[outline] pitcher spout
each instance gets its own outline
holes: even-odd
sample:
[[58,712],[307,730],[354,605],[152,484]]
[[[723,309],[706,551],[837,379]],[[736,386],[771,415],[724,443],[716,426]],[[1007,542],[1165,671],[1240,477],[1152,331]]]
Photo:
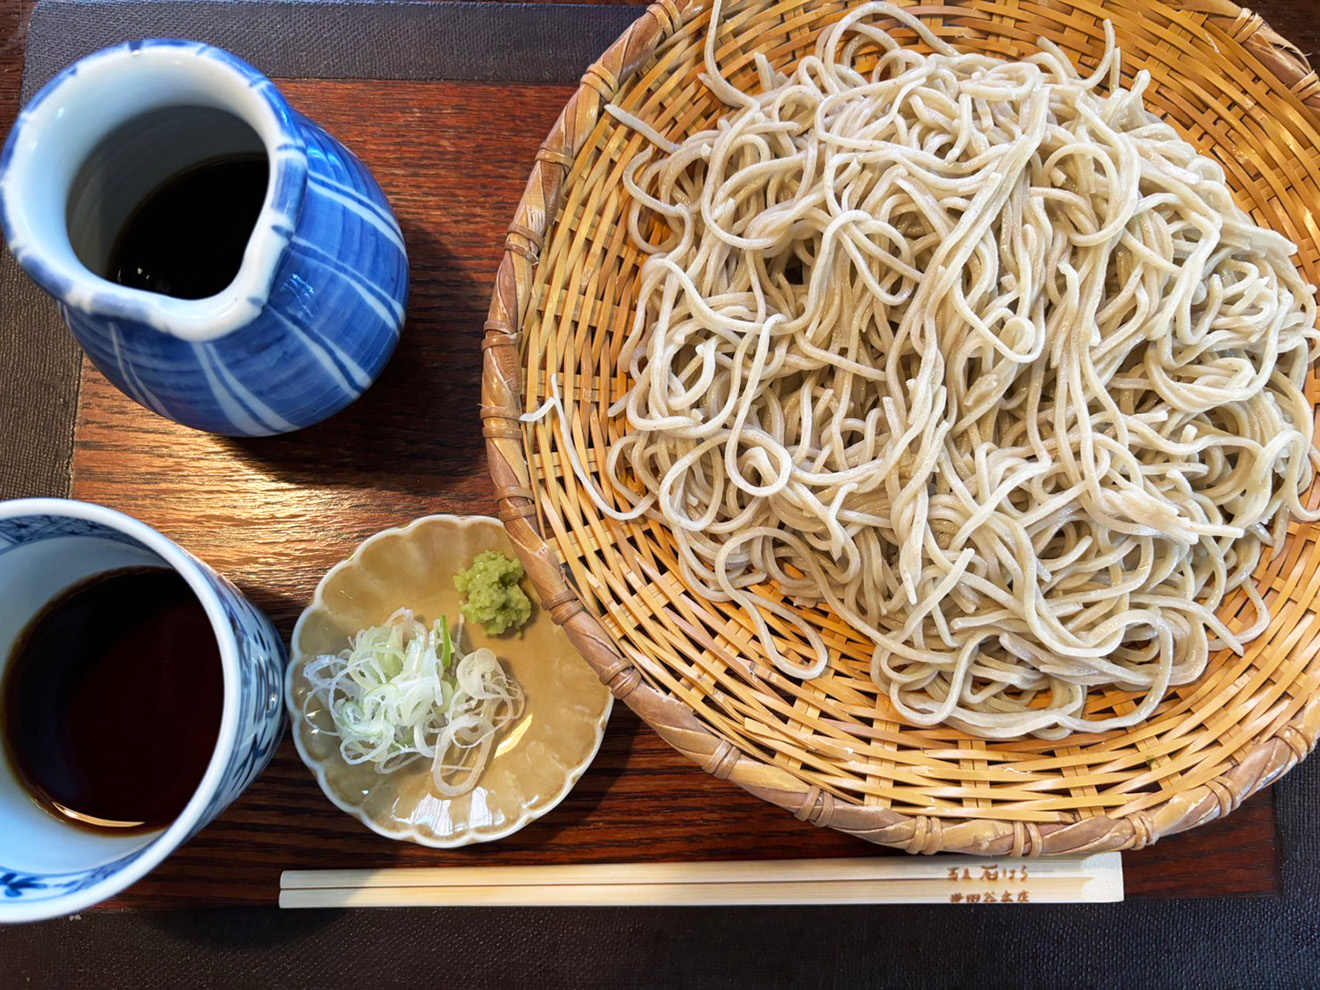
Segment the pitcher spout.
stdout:
[[[234,435],[262,435],[304,428],[346,407],[372,383],[394,351],[406,307],[408,266],[402,233],[382,191],[365,167],[328,134],[291,108],[271,80],[228,52],[193,41],[151,40],[109,48],[70,66],[48,84],[21,113],[0,157],[0,226],[17,261],[55,300],[93,363],[127,394],[158,413],[195,428]],[[223,250],[233,224],[240,224],[232,252]],[[161,263],[165,272],[145,271],[141,257]],[[235,178],[239,160],[247,163],[241,189]]]

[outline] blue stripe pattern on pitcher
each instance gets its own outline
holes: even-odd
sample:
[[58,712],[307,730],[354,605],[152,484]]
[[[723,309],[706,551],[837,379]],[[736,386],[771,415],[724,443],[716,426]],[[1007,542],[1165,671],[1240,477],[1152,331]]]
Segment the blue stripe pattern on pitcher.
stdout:
[[269,297],[258,316],[247,325],[214,341],[184,341],[140,323],[103,319],[62,305],[64,315],[95,366],[125,393],[156,413],[208,432],[245,436],[280,434],[315,424],[354,401],[378,376],[393,353],[403,323],[408,291],[408,263],[401,231],[382,191],[365,167],[335,139],[295,113],[307,151],[307,186],[300,219],[293,228]]
[[[155,38],[105,49],[64,70],[25,107],[4,148],[0,174],[0,225],[19,264],[59,302],[61,313],[95,366],[122,391],[154,412],[197,429],[240,437],[286,433],[318,423],[356,400],[380,374],[396,348],[407,304],[409,267],[403,235],[385,195],[367,168],[332,136],[292,108],[268,77],[232,54],[199,42]],[[28,129],[49,135],[63,125],[49,105],[67,100],[98,101],[101,91],[69,95],[96,72],[111,82],[144,70],[142,56],[168,57],[172,71],[191,84],[213,86],[202,66],[217,67],[242,83],[247,102],[235,97],[233,87],[214,91],[215,101],[250,124],[254,99],[265,122],[276,121],[262,136],[274,186],[247,247],[255,278],[231,283],[232,305],[213,332],[199,316],[184,333],[171,321],[181,301],[123,288],[74,263],[52,241],[50,217],[33,207],[28,184],[40,181],[39,148],[59,143],[27,140]],[[97,126],[95,114],[85,106],[73,129]]]

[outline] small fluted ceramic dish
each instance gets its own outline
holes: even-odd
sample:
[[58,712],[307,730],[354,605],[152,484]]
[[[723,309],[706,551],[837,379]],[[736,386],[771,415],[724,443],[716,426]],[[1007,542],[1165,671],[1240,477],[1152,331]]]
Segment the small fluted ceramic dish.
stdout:
[[382,624],[396,609],[407,606],[429,623],[442,614],[456,619],[461,601],[451,579],[481,550],[496,550],[515,556],[501,523],[491,518],[435,515],[374,535],[327,573],[294,630],[286,693],[296,748],[332,802],[381,835],[441,849],[504,838],[552,809],[567,795],[597,753],[614,699],[546,611],[537,606],[521,635],[487,636],[478,624],[465,624],[464,646],[492,648],[522,685],[526,698],[524,715],[497,740],[495,755],[473,791],[456,798],[439,797],[432,791],[429,761],[421,760],[391,774],[378,774],[371,765],[349,765],[342,759],[329,714],[315,701],[303,711],[310,689],[302,670],[309,659],[343,650],[353,634],[364,627]]

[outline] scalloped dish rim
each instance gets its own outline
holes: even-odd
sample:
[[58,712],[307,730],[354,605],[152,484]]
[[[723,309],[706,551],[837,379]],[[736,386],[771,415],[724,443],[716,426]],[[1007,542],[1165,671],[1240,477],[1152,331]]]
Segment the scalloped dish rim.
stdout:
[[[492,524],[504,533],[503,523],[496,518],[483,515],[459,516],[441,513],[419,517],[406,524],[378,531],[359,543],[348,557],[336,563],[319,580],[312,598],[299,616],[290,637],[290,660],[284,675],[284,702],[290,721],[290,734],[302,763],[313,773],[324,795],[338,808],[358,820],[372,831],[388,839],[410,841],[428,848],[451,849],[505,838],[548,813],[563,801],[593,762],[600,749],[615,699],[604,685],[606,700],[600,715],[595,721],[595,739],[587,755],[566,773],[563,785],[554,796],[531,808],[497,831],[478,832],[468,829],[451,839],[436,839],[422,833],[415,825],[390,830],[369,815],[362,806],[344,802],[329,784],[324,763],[309,754],[302,737],[308,721],[294,706],[294,679],[305,658],[299,645],[306,622],[318,611],[332,612],[324,597],[325,589],[338,574],[357,565],[369,547],[384,538],[402,536],[423,525],[446,524],[462,528]],[[576,647],[565,636],[565,645],[576,653]]]

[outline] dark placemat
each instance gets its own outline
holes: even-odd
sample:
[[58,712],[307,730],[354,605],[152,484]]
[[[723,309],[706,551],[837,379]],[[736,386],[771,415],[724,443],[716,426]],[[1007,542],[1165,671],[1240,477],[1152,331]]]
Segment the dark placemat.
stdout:
[[453,984],[464,990],[595,990],[599,988],[680,988],[684,990],[866,990],[950,988],[961,990],[1239,990],[1314,990],[1320,983],[1320,944],[1315,913],[1277,903],[1224,900],[1022,908],[914,906],[783,908],[485,909],[274,912],[257,908],[103,914],[0,933],[0,987],[159,990],[226,988],[285,990],[299,987],[428,990]]
[[42,0],[34,9],[28,41],[23,84],[25,98],[68,63],[103,47],[132,38],[163,37],[197,38],[234,52],[274,76],[315,78],[428,79],[538,83],[572,83],[645,9],[639,6],[529,3],[407,2],[370,3],[321,0]]
[[34,287],[6,249],[0,252],[0,497],[67,496],[70,485],[70,466],[76,413],[80,352],[74,339],[61,321],[50,299]]
[[[290,986],[314,980],[336,985],[369,978],[375,987],[461,979],[470,986],[759,986],[1135,986],[1152,979],[1169,986],[1315,986],[1320,968],[1320,840],[1312,826],[1320,800],[1320,761],[1311,760],[1277,788],[1286,898],[1273,900],[1040,908],[1025,912],[932,909],[540,910],[280,914],[270,910],[105,913],[0,932],[0,986]],[[275,76],[488,79],[495,52],[531,51],[502,47],[519,22],[562,60],[525,58],[506,74],[558,66],[544,81],[571,81],[638,11],[634,9],[417,4],[146,2],[59,2],[40,3],[34,14],[25,91],[73,57],[116,40],[158,34],[201,37],[239,52]],[[0,495],[67,492],[69,451],[74,423],[76,353],[46,300],[27,285],[6,255],[0,266]],[[557,37],[541,23],[577,25]]]

